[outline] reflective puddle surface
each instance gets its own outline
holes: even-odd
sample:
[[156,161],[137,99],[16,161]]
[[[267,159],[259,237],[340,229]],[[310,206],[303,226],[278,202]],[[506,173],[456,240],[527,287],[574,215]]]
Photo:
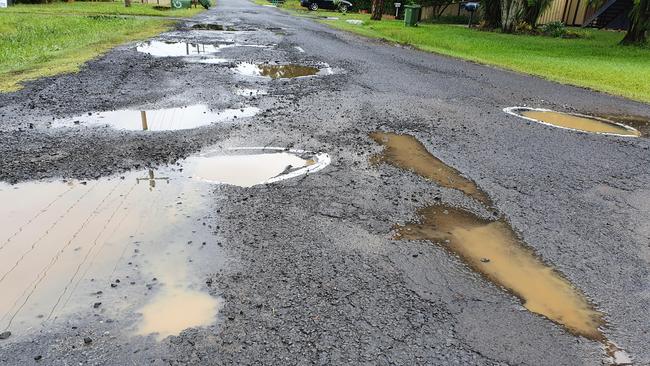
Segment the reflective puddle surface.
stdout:
[[133,334],[155,334],[160,339],[190,327],[209,325],[214,321],[223,301],[206,293],[205,277],[226,261],[211,228],[213,182],[217,182],[246,187],[262,183],[271,183],[318,171],[329,164],[329,156],[294,150],[253,148],[211,152],[188,158],[181,166],[137,171],[93,181],[76,181],[30,182],[11,185],[0,183],[0,280],[0,332],[11,331],[10,341],[41,327],[46,327],[76,312],[84,314],[89,310],[126,321],[134,318]]
[[267,148],[263,150],[254,151],[249,149],[243,150],[233,150],[230,155],[219,155],[219,153],[207,153],[191,159],[193,177],[209,182],[227,184],[243,187],[249,187],[260,184],[271,183],[290,178],[319,171],[331,163],[328,154],[311,154],[298,151],[285,151],[279,148],[275,150]]
[[595,311],[585,298],[554,270],[543,263],[526,247],[520,241],[506,222],[484,220],[464,210],[443,206],[431,206],[419,211],[420,223],[398,227],[397,237],[410,240],[428,240],[439,244],[457,255],[473,269],[491,281],[505,288],[518,297],[526,308],[535,313],[540,314],[564,326],[572,332],[594,340],[603,339],[598,327],[604,324],[601,313]]
[[235,69],[239,73],[248,76],[256,76],[267,77],[272,79],[287,78],[293,78],[318,75],[324,75],[332,72],[327,68],[322,70],[317,67],[293,64],[281,65],[265,64],[243,63],[239,63]]
[[[578,289],[573,287],[561,274],[542,262],[528,246],[520,240],[506,220],[487,220],[463,209],[442,205],[434,205],[418,210],[419,221],[395,227],[395,239],[410,240],[425,240],[438,244],[459,257],[471,268],[481,274],[487,279],[518,297],[529,311],[543,316],[564,327],[572,333],[601,343],[610,363],[618,365],[630,364],[630,357],[605,337],[600,328],[605,324],[603,314],[595,309]],[[460,190],[489,207],[490,200],[474,183],[462,177],[458,172],[430,154],[422,144],[412,136],[380,132],[369,135],[385,148],[383,153],[370,159],[375,163],[385,162],[400,168],[414,172],[443,186]]]
[[507,113],[540,123],[561,128],[593,133],[605,134],[623,136],[636,137],[640,136],[640,132],[631,127],[604,119],[582,115],[565,113],[542,109],[536,109],[520,107],[511,107],[503,110]]
[[419,175],[435,182],[441,186],[458,190],[464,193],[489,207],[492,205],[488,196],[482,191],[478,187],[474,182],[464,177],[456,170],[430,154],[424,146],[414,136],[382,132],[374,132],[369,135],[373,140],[384,147],[382,153],[372,158],[372,162],[376,164],[381,163],[385,163],[390,164],[396,167],[412,171]]
[[239,118],[251,117],[258,113],[260,109],[253,107],[247,107],[238,109],[212,110],[204,105],[183,107],[143,111],[131,110],[122,110],[90,113],[76,117],[54,120],[50,126],[54,128],[84,126],[109,126],[116,129],[123,130],[170,131],[196,128],[216,123],[235,121]]
[[196,56],[207,55],[217,53],[226,48],[239,47],[267,48],[273,46],[267,45],[245,44],[236,43],[208,44],[194,43],[178,41],[158,41],[154,40],[139,44],[136,48],[137,52],[145,53],[155,57],[167,57]]
[[209,44],[182,42],[160,41],[152,40],[154,41],[149,41],[139,44],[136,48],[137,51],[158,57],[174,57],[215,53],[219,51],[219,47]]

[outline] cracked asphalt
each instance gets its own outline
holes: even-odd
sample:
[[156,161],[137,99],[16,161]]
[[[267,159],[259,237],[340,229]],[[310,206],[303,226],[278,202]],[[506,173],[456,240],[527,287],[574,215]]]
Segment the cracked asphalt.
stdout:
[[[207,147],[281,146],[329,153],[333,163],[323,171],[294,179],[252,188],[213,186],[206,204],[212,232],[208,244],[219,243],[218,260],[205,257],[198,271],[206,283],[205,290],[224,300],[215,325],[190,329],[161,341],[132,334],[133,316],[97,312],[90,307],[19,339],[0,341],[0,365],[95,365],[348,364],[445,365],[600,365],[605,359],[601,344],[573,335],[547,319],[524,310],[519,300],[476,274],[444,249],[429,242],[392,240],[393,226],[413,221],[417,209],[438,200],[488,216],[489,212],[462,194],[388,165],[371,166],[369,158],[381,150],[367,135],[378,130],[416,135],[431,153],[478,184],[521,237],[548,264],[560,272],[606,314],[605,336],[631,355],[635,365],[650,365],[650,265],[650,140],[579,133],[536,124],[502,113],[503,107],[526,106],[594,114],[650,116],[650,105],[351,35],[307,19],[241,0],[220,0],[216,8],[179,24],[178,28],[157,38],[213,44],[235,43],[270,47],[227,47],[215,55],[228,61],[220,64],[189,63],[183,57],[155,57],[135,51],[135,44],[127,44],[88,64],[78,73],[29,82],[22,91],[0,95],[0,180],[12,183],[55,178],[94,179],[137,169],[174,163]],[[215,109],[255,106],[262,111],[255,117],[188,130],[151,133],[120,131],[100,127],[50,128],[52,119],[117,109],[154,109],[205,103]],[[232,68],[243,61],[292,63],[331,67],[334,74],[308,78],[268,80],[236,74]],[[190,30],[189,25],[202,22],[218,23],[239,29],[234,32]],[[239,88],[265,89],[269,94],[250,97],[236,94]],[[83,337],[92,337],[93,343],[84,345]]]

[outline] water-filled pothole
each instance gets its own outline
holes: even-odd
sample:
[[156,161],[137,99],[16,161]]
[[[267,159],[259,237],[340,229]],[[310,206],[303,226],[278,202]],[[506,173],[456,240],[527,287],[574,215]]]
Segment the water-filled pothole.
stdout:
[[532,312],[542,315],[564,326],[572,332],[593,340],[602,340],[603,336],[599,329],[604,323],[601,313],[597,312],[579,292],[565,279],[535,256],[533,252],[521,243],[509,225],[503,220],[496,221],[484,220],[467,211],[447,206],[432,206],[419,210],[420,222],[406,225],[397,229],[397,237],[401,239],[414,240],[426,240],[434,242],[457,255],[473,269],[491,281],[507,289],[519,298],[525,307]]
[[506,113],[539,123],[554,127],[592,133],[632,137],[636,137],[640,136],[640,132],[629,126],[605,119],[584,115],[559,112],[545,109],[530,108],[524,107],[511,107],[503,109]]
[[256,76],[267,77],[272,79],[287,78],[294,78],[318,75],[324,75],[331,74],[331,70],[328,68],[321,69],[317,67],[304,65],[292,64],[284,64],[280,65],[270,64],[257,64],[244,62],[237,65],[235,69],[240,74],[248,76]]
[[371,161],[376,164],[381,163],[386,163],[404,169],[413,171],[413,172],[435,182],[441,186],[458,190],[464,193],[489,207],[492,205],[488,196],[472,181],[464,177],[455,169],[449,166],[428,152],[424,145],[413,136],[382,132],[374,132],[369,135],[373,140],[384,147],[383,151],[378,155],[372,157]]
[[115,129],[137,131],[135,130],[164,131],[190,129],[217,123],[227,122],[256,115],[260,110],[255,107],[249,107],[220,110],[212,110],[203,104],[191,106],[144,111],[132,110],[121,110],[90,113],[72,118],[58,119],[52,122],[51,127],[57,128],[64,127],[89,126],[109,126]]
[[137,51],[157,57],[175,57],[206,54],[215,53],[219,51],[219,47],[211,44],[207,44],[173,41],[162,41],[152,40],[139,44],[136,48]]
[[139,52],[145,53],[155,57],[173,57],[209,55],[216,53],[228,48],[239,47],[265,48],[272,47],[272,45],[252,44],[245,44],[233,42],[226,42],[218,44],[211,44],[195,43],[180,41],[158,41],[155,40],[142,43],[135,48]]
[[220,152],[205,153],[191,159],[193,177],[209,182],[234,185],[244,187],[250,187],[255,185],[272,183],[302,175],[316,172],[326,167],[330,162],[329,156],[323,153],[317,154],[296,150],[287,150],[283,148],[267,148],[251,148],[230,150],[228,156]]
[[[538,258],[533,251],[522,242],[505,219],[493,220],[484,219],[466,210],[444,205],[433,205],[418,210],[420,221],[396,227],[395,239],[424,240],[436,243],[458,256],[473,269],[495,284],[506,289],[519,298],[528,310],[541,315],[563,326],[572,333],[601,343],[610,363],[618,365],[630,364],[628,355],[605,337],[600,328],[605,322],[602,314],[593,307],[580,291],[576,289],[558,272]],[[447,166],[428,152],[424,146],[412,136],[376,132],[370,136],[385,147],[385,154],[371,158],[372,162],[386,162],[434,181],[441,185],[458,189],[485,204],[487,197],[471,182],[464,180],[455,169]],[[449,176],[464,183],[459,186],[450,182]]]
[[[191,157],[181,163],[182,169],[171,167],[131,172],[119,176],[90,181],[29,182],[12,185],[0,183],[0,284],[0,331],[10,330],[16,338],[67,314],[92,308],[95,303],[104,316],[127,318],[138,323],[136,334],[157,333],[159,338],[178,333],[186,328],[213,323],[221,301],[206,294],[202,289],[204,276],[225,260],[215,240],[210,222],[204,218],[211,216],[210,188],[213,182],[249,187],[256,184],[268,184],[315,172],[330,164],[329,155],[276,148],[246,148],[207,153]],[[141,319],[132,319],[135,313],[143,314]]]

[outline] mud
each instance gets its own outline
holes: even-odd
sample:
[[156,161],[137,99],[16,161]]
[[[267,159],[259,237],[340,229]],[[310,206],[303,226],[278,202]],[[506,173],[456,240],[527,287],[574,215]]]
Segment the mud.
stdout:
[[216,123],[222,123],[235,121],[256,115],[260,110],[255,107],[248,107],[216,111],[203,104],[183,107],[141,111],[133,110],[120,110],[104,112],[92,112],[71,118],[55,120],[51,122],[51,128],[75,127],[88,126],[86,127],[107,126],[120,130],[136,131],[140,130],[147,131],[168,131],[192,129]]
[[489,207],[492,206],[491,200],[474,182],[462,176],[460,172],[446,164],[428,152],[426,148],[414,136],[382,132],[374,132],[369,135],[373,140],[385,148],[382,153],[373,157],[371,161],[376,164],[381,163],[386,163],[407,170],[411,171],[444,187],[455,189],[464,193]]

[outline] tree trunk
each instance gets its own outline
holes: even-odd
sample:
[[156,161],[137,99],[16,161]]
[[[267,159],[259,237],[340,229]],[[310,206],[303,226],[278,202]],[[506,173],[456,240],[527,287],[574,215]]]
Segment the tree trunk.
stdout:
[[480,9],[483,13],[483,17],[485,22],[485,27],[488,29],[500,28],[501,24],[501,15],[500,0],[482,0]]
[[513,33],[515,26],[523,14],[523,0],[501,0],[501,28],[504,33]]
[[371,20],[381,20],[383,12],[383,0],[372,0],[371,15]]
[[126,7],[130,7],[131,5],[131,0],[124,0],[125,6]]
[[646,34],[650,20],[650,0],[641,0],[635,6],[630,17],[630,25],[626,34],[621,43],[625,45],[630,44],[641,44],[646,42]]

